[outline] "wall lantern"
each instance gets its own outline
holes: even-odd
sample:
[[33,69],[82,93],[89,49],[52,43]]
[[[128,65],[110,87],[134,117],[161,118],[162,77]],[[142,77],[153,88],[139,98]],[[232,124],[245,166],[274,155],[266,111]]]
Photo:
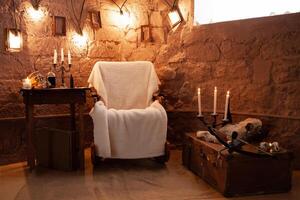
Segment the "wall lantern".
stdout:
[[173,8],[168,14],[169,20],[172,27],[173,28],[175,27],[183,21],[183,18],[179,8],[177,6]]
[[31,0],[31,3],[34,9],[37,10],[39,9],[39,6],[42,0]]
[[44,16],[45,15],[43,11],[38,7],[38,8],[33,7],[29,7],[27,11],[28,13],[28,14],[32,20],[36,22],[41,20]]
[[[114,1],[116,0],[110,0],[119,8],[120,14],[119,12],[119,16],[117,20],[118,24],[121,28],[125,28],[129,25],[131,21],[130,14],[128,10],[125,6],[125,5],[127,1],[128,0],[124,0],[124,1],[120,7],[118,4]],[[124,11],[123,8],[127,9],[127,11]]]
[[22,49],[23,43],[22,34],[20,30],[18,29],[6,29],[5,32],[5,39],[6,37],[5,43],[5,47],[7,51],[12,52],[20,52]]
[[79,48],[85,48],[83,47],[87,46],[88,42],[88,37],[86,33],[81,34],[75,33],[74,33],[72,37],[72,40],[75,45]]
[[122,28],[126,28],[130,23],[131,18],[130,20],[130,14],[128,12],[124,12],[121,10],[120,9],[119,22],[119,26]]
[[172,5],[168,0],[165,0],[166,4],[168,4],[170,7],[171,8],[168,14],[168,16],[169,22],[172,28],[176,27],[179,24],[183,21],[184,21],[184,19],[178,6],[178,0],[174,0]]

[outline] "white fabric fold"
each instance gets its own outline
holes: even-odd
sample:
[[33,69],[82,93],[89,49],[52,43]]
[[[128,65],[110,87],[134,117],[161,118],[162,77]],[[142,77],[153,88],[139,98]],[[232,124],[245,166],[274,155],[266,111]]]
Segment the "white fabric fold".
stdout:
[[103,99],[104,103],[108,108],[121,109],[126,109],[145,108],[149,106],[152,102],[152,97],[155,92],[159,89],[158,87],[160,83],[152,63],[147,61],[123,62],[102,62],[102,61],[95,64],[91,73],[88,80],[89,86],[95,88],[98,94]]
[[150,106],[145,109],[137,109],[125,110],[107,109],[103,103],[100,101],[95,104],[94,108],[90,113],[94,123],[94,140],[96,148],[96,154],[101,157],[108,158],[124,158],[128,159],[137,158],[142,158],[159,156],[164,154],[164,147],[166,139],[167,127],[167,115],[165,110],[158,101],[153,102]]
[[95,64],[88,80],[89,86],[95,88],[102,101],[97,102],[89,114],[93,118],[94,126],[94,141],[97,155],[104,158],[142,158],[159,156],[164,154],[164,147],[166,139],[167,127],[167,117],[166,112],[158,101],[152,102],[153,94],[158,91],[158,87],[160,83],[152,63],[147,61],[139,61],[135,62],[98,62]]
[[111,156],[111,150],[108,125],[107,113],[107,109],[102,101],[98,101],[94,106],[94,107],[89,113],[93,120],[94,128],[94,134],[95,150],[97,155],[101,154],[102,157],[106,158]]

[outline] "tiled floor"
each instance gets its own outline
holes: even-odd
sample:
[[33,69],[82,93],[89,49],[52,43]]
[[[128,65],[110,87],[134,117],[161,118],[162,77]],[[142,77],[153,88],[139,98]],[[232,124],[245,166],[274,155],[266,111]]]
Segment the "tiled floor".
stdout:
[[[199,200],[221,200],[225,198],[192,173],[184,168],[181,164],[180,151],[173,151],[171,159],[166,166],[159,165],[150,160],[134,161],[120,161],[105,164],[95,170],[90,163],[89,153],[86,151],[86,170],[83,172],[66,172],[40,168],[30,173],[26,167],[26,163],[21,163],[0,167],[0,200],[59,200],[63,199],[78,200],[145,200]],[[258,200],[300,200],[300,172],[294,172],[293,181],[293,188],[291,192],[283,194],[254,196],[248,197],[230,198],[233,199]]]

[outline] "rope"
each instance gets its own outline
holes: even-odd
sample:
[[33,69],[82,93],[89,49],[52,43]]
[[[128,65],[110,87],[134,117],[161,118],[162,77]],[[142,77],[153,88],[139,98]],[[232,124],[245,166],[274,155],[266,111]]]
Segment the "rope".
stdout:
[[174,0],[172,8],[176,7],[174,6],[177,5],[177,0]]
[[33,7],[36,9],[38,9],[39,6],[42,0],[32,0]]
[[124,1],[120,7],[114,0],[110,0],[120,9],[121,14],[123,12],[122,9],[125,5],[127,1],[127,0]]
[[11,1],[13,2],[13,15],[15,27],[15,29],[18,29],[16,17],[16,9],[15,0]]
[[82,34],[81,22],[82,20],[83,11],[86,0],[83,0],[81,7],[80,12],[79,18],[78,19],[75,11],[74,4],[73,0],[71,0],[71,5],[73,14],[75,18],[75,20],[79,29],[80,33]]
[[167,5],[171,7],[171,5],[167,0],[163,0],[167,3],[165,4],[169,4]]
[[173,9],[173,7],[174,9],[177,4],[177,1],[179,0],[174,0],[172,5],[170,4],[168,0],[163,0],[167,3],[165,4],[169,4],[167,5]]

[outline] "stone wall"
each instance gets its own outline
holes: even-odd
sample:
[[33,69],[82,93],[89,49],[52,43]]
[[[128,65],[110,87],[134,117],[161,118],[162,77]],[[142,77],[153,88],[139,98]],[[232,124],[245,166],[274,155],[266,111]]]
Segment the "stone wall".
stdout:
[[[83,34],[88,40],[86,44],[78,45],[74,38],[78,35],[76,31],[79,28],[74,23],[75,15],[79,18],[80,12],[81,1],[74,1],[75,12],[72,11],[71,0],[46,0],[42,1],[39,10],[45,15],[38,20],[31,17],[31,12],[32,6],[29,0],[15,0],[16,4],[16,13],[12,8],[12,0],[2,0],[0,10],[0,29],[4,31],[5,28],[14,28],[14,16],[15,16],[18,26],[22,31],[23,37],[23,50],[18,53],[9,53],[4,50],[4,34],[0,34],[0,87],[2,88],[0,94],[0,117],[19,117],[23,116],[23,106],[18,91],[21,85],[21,80],[36,69],[45,75],[49,70],[53,61],[53,50],[57,49],[59,53],[60,48],[64,48],[66,53],[68,49],[72,52],[73,64],[72,73],[75,79],[77,86],[87,86],[87,78],[95,62],[101,60],[140,60],[147,59],[153,61],[156,55],[155,53],[166,40],[168,29],[165,25],[167,22],[164,17],[168,8],[162,1],[158,0],[146,1],[131,0],[126,3],[124,10],[124,14],[129,9],[130,17],[129,26],[124,26],[120,25],[121,18],[118,7],[109,0],[87,0],[84,9],[81,25],[83,29]],[[53,36],[52,25],[53,23],[52,16],[62,16],[66,17],[67,27],[67,34],[63,37]],[[88,11],[100,11],[102,24],[102,28],[98,29],[92,29]],[[152,42],[141,42],[141,25],[147,25],[149,22],[152,26]],[[41,114],[49,113],[49,109],[41,107],[37,112]],[[55,113],[61,113],[61,109],[50,109]],[[117,2],[120,6],[123,1],[119,0]],[[135,49],[139,49],[138,53]]]
[[201,127],[195,117],[197,108],[197,97],[196,90],[200,86],[202,95],[202,107],[207,114],[212,112],[213,104],[213,94],[214,86],[218,86],[218,113],[224,113],[225,95],[228,89],[231,94],[231,110],[234,114],[234,122],[250,116],[261,118],[263,122],[270,129],[268,140],[277,140],[282,146],[295,151],[295,167],[300,167],[300,150],[299,146],[300,138],[300,52],[300,13],[294,14],[236,21],[197,26],[192,27],[190,21],[180,26],[169,35],[167,44],[163,44],[155,61],[160,76],[163,81],[162,91],[167,98],[170,123],[169,137],[180,143],[185,132],[197,130]]
[[[95,62],[102,60],[108,61],[117,60],[147,60],[154,61],[157,53],[161,45],[166,43],[167,35],[169,30],[168,23],[165,17],[168,9],[168,5],[159,0],[128,0],[123,9],[124,13],[130,13],[130,19],[128,25],[120,24],[122,20],[119,9],[111,0],[86,0],[81,25],[83,29],[83,35],[88,39],[87,43],[80,45],[73,39],[77,36],[78,26],[75,25],[75,15],[79,18],[81,4],[84,0],[73,0],[75,12],[72,9],[71,0],[42,0],[39,9],[43,15],[40,19],[32,18],[32,6],[29,0],[15,0],[16,12],[13,8],[13,0],[0,0],[0,25],[1,33],[7,28],[15,28],[14,21],[16,19],[18,26],[21,30],[23,35],[23,51],[16,53],[10,53],[4,50],[4,34],[0,34],[0,131],[0,164],[12,162],[17,160],[24,159],[25,124],[24,117],[24,107],[19,90],[21,87],[21,80],[34,71],[37,70],[46,75],[52,65],[54,49],[64,48],[66,53],[69,48],[72,54],[72,71],[75,81],[75,86],[87,86],[87,79]],[[66,116],[69,108],[67,106],[50,105],[52,106],[36,106],[35,114],[40,118],[37,121],[37,127],[42,126],[46,124],[55,125],[58,121],[67,128],[69,122]],[[66,16],[67,30],[66,36],[61,37],[53,36],[52,26],[53,22],[52,16]],[[101,16],[102,28],[96,29],[92,28],[89,16],[87,11],[100,11]],[[141,41],[141,25],[147,25],[151,24],[151,31],[152,35],[151,40],[145,41]],[[92,127],[91,120],[87,115],[86,131],[88,144],[92,141]],[[90,96],[87,100],[86,113],[93,107],[93,101]],[[124,1],[117,0],[116,3],[120,6]],[[52,120],[56,115],[59,120]],[[59,82],[59,73],[57,73]]]
[[[18,10],[17,17],[24,36],[24,47],[21,53],[7,53],[1,45],[0,52],[0,163],[6,163],[24,158],[24,113],[24,107],[18,91],[21,85],[21,79],[34,70],[38,70],[45,74],[49,71],[52,61],[53,48],[63,48],[72,50],[73,64],[72,73],[75,78],[76,86],[86,86],[86,81],[94,63],[100,60],[149,60],[154,62],[159,76],[162,82],[161,91],[166,97],[166,107],[169,112],[169,130],[168,137],[173,143],[181,144],[184,132],[196,130],[201,127],[194,117],[197,108],[196,89],[201,86],[203,107],[206,112],[212,112],[213,87],[218,86],[218,112],[222,113],[225,100],[225,92],[230,89],[232,98],[231,107],[236,121],[249,116],[260,117],[270,128],[270,140],[277,140],[284,146],[294,151],[296,156],[296,167],[300,167],[299,148],[300,96],[300,14],[294,14],[228,22],[192,27],[192,0],[179,0],[179,6],[185,19],[184,23],[171,30],[166,19],[168,7],[162,0],[128,0],[126,7],[130,12],[132,22],[126,27],[121,27],[118,20],[119,12],[117,7],[108,0],[87,0],[82,22],[84,33],[88,38],[88,42],[82,46],[77,46],[73,39],[76,34],[76,27],[73,22],[74,14],[71,8],[70,1],[48,0],[43,0],[40,6],[45,15],[40,21],[34,21],[30,16],[28,9],[31,5],[27,0],[16,1]],[[63,16],[67,17],[67,37],[53,37],[51,28],[53,15]],[[11,27],[13,23],[12,13],[10,7],[12,0],[2,0],[0,10],[0,29]],[[66,114],[68,106],[39,106],[36,111],[37,116]],[[91,27],[86,10],[101,10],[102,28],[94,31]],[[151,24],[152,41],[141,41],[140,25]],[[87,116],[87,143],[92,140],[92,126],[90,120]],[[38,125],[58,122],[52,118],[43,117]],[[91,109],[93,102],[89,97],[86,112]],[[80,1],[76,1],[75,10],[80,7]],[[4,37],[0,33],[0,43],[3,44]],[[64,116],[64,124],[68,126],[68,121]],[[122,4],[121,0],[116,3]]]
[[195,27],[185,26],[179,27],[177,31],[169,35],[168,44],[162,46],[156,60],[156,64],[160,75],[164,81],[164,92],[170,96],[170,110],[196,110],[196,92],[197,87],[201,87],[203,96],[204,109],[212,109],[212,98],[214,85],[218,87],[219,96],[218,107],[219,112],[223,110],[226,90],[230,90],[232,97],[232,110],[240,112],[246,112],[286,116],[299,118],[300,105],[298,99],[299,99],[300,55],[300,29],[299,14],[291,14],[289,15],[245,20],[206,25]]

